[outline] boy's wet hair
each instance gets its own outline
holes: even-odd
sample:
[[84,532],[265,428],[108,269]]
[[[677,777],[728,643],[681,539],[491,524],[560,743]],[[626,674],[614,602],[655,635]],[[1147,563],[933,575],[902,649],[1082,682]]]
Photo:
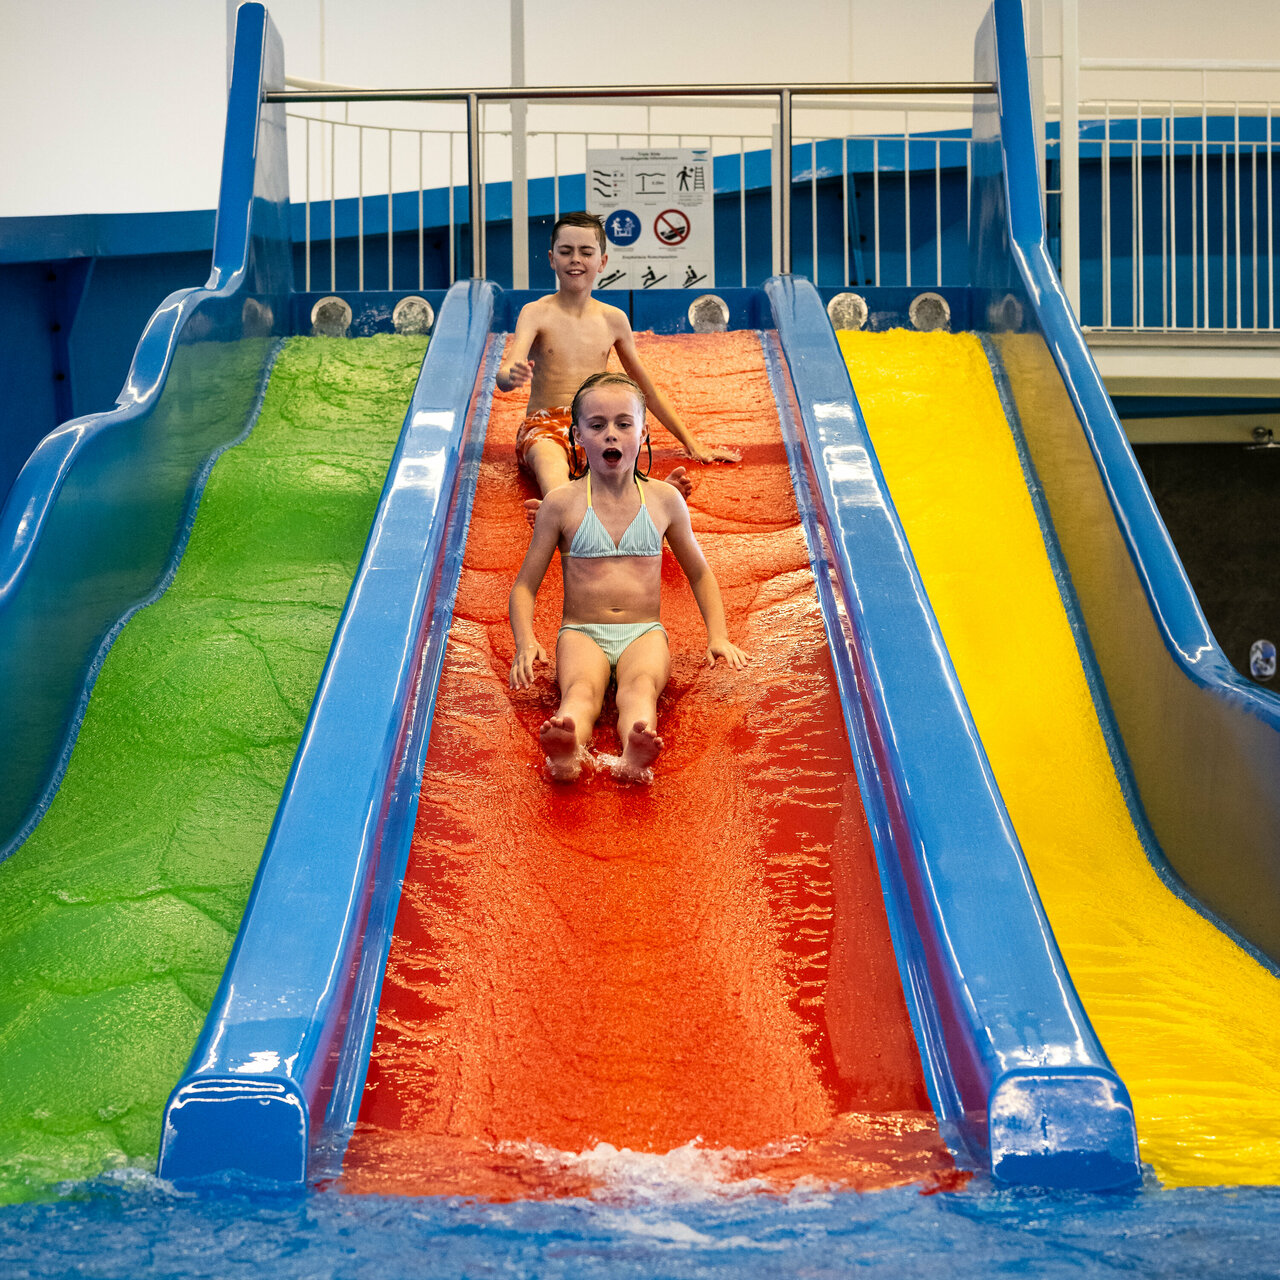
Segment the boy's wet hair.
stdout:
[[[602,387],[618,386],[628,389],[639,401],[641,425],[643,426],[646,410],[646,398],[640,386],[626,374],[615,371],[603,371],[589,376],[580,386],[572,401],[569,434],[571,458],[571,478],[577,478],[589,470],[585,458],[580,464],[577,442],[573,434],[581,413],[583,399],[593,391]],[[652,445],[646,432],[646,444],[648,452],[648,468],[643,474],[639,470],[637,457],[635,471],[636,479],[647,479],[652,467]]]
[[574,227],[594,230],[602,253],[607,252],[606,236],[603,221],[600,216],[584,211],[575,211],[563,214],[556,220],[552,228],[550,244],[553,250],[561,229],[565,227]]

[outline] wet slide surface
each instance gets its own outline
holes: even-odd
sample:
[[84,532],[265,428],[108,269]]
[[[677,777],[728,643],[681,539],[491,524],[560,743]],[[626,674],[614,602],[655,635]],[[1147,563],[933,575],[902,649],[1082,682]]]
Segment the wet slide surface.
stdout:
[[20,1198],[54,1179],[91,1177],[105,1167],[155,1162],[163,1104],[194,1044],[223,970],[372,516],[425,350],[423,338],[377,337],[357,340],[295,339],[286,344],[274,368],[259,418],[247,440],[223,454],[210,474],[185,554],[169,589],[123,628],[101,669],[64,780],[42,823],[0,871],[0,1200]]
[[1274,1050],[1280,1018],[1280,981],[1167,888],[1154,871],[1121,791],[986,356],[976,336],[897,332],[838,335],[875,447],[990,761],[1070,972],[1101,1041],[1134,1098],[1141,1154],[1165,1184],[1280,1183],[1280,1067]]
[[[495,1199],[617,1193],[652,1179],[784,1189],[806,1179],[862,1188],[920,1181],[930,1188],[962,1183],[937,1136],[904,1003],[773,400],[754,333],[640,338],[644,361],[703,440],[741,448],[743,464],[696,471],[692,523],[724,590],[732,637],[755,657],[747,673],[700,667],[706,636],[685,579],[666,552],[663,612],[675,660],[658,712],[666,746],[651,787],[625,786],[603,771],[567,788],[544,780],[536,729],[558,702],[550,665],[533,688],[513,695],[506,686],[513,648],[506,615],[507,593],[529,540],[512,446],[526,396],[496,396],[432,734],[411,858],[382,997],[368,1087],[342,1181],[350,1192],[467,1193]],[[560,571],[553,565],[537,601],[538,636],[552,653],[560,615]],[[607,704],[593,749],[616,754],[612,707]],[[666,475],[675,455],[663,447],[654,474]]]

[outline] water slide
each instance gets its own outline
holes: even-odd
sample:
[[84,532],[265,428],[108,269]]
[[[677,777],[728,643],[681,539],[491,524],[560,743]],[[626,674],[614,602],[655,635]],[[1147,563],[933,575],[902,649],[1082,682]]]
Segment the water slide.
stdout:
[[[1271,1051],[1280,1004],[1280,974],[1266,956],[1208,914],[1170,867],[1148,822],[1040,485],[1078,512],[1080,477],[1047,450],[1027,448],[1065,393],[1057,370],[1032,335],[1007,335],[998,348],[975,333],[842,333],[841,346],[887,482],[1035,882],[1089,1017],[1133,1098],[1143,1158],[1166,1186],[1275,1181],[1280,1174],[1280,1070]],[[1086,546],[1098,531],[1076,530]]]
[[[783,1187],[806,1175],[866,1186],[871,1166],[949,1186],[954,1164],[1012,1183],[1082,1187],[1133,1186],[1139,1158],[1130,1096],[1077,994],[1033,874],[1040,874],[979,734],[985,734],[935,612],[820,300],[803,282],[782,278],[759,290],[731,291],[731,330],[688,350],[712,381],[703,433],[745,445],[743,470],[705,475],[693,507],[757,660],[744,702],[720,674],[690,668],[698,626],[672,580],[672,634],[687,645],[666,705],[673,738],[661,783],[642,794],[601,777],[569,797],[543,784],[529,736],[551,693],[545,684],[516,706],[502,694],[502,604],[520,530],[508,456],[511,405],[491,406],[494,370],[521,299],[474,280],[451,289],[440,315],[219,988],[159,1133],[161,1174],[182,1180],[246,1175],[291,1184],[338,1176],[352,1187],[550,1194],[597,1187],[621,1147],[721,1161],[730,1178]],[[1016,157],[1030,154],[1020,10],[997,0],[978,55],[999,58],[999,111],[982,115],[972,315],[984,317],[1019,408],[1014,347],[1040,342],[1076,422],[1097,423],[1096,398],[1055,326],[1052,287],[1029,269]],[[241,153],[240,186],[280,181],[280,122],[259,106],[259,89],[280,48],[260,5],[240,7],[233,100],[257,128],[257,167]],[[1117,690],[1107,687],[1149,820],[1170,855]],[[633,327],[688,331],[670,300],[633,297]],[[239,321],[287,312],[287,297],[236,297]],[[1266,722],[1243,681],[1217,702]],[[684,359],[686,335],[650,355],[656,365]],[[1102,628],[1086,622],[1105,679]],[[740,383],[754,400],[737,404],[724,385]],[[1242,939],[1247,928],[1214,902]]]
[[[702,619],[674,562],[664,572],[664,621],[671,637],[674,671],[659,712],[667,746],[651,788],[617,782],[604,762],[620,749],[607,711],[593,745],[601,764],[587,783],[557,789],[543,777],[536,729],[558,702],[550,672],[518,695],[506,687],[513,652],[505,598],[528,542],[513,446],[525,395],[495,397],[421,791],[416,829],[379,1006],[369,1074],[341,1182],[355,1192],[480,1194],[494,1199],[610,1191],[651,1164],[702,1170],[719,1182],[788,1188],[804,1177],[864,1188],[911,1181],[938,1188],[957,1182],[929,1103],[901,986],[760,336],[737,333],[640,335],[643,360],[677,388],[684,418],[698,434],[742,451],[742,465],[701,472],[690,504],[696,533],[722,586],[733,636],[756,657],[749,672],[705,669]],[[560,615],[559,582],[547,582],[538,602],[537,628],[551,647]],[[661,476],[676,459],[660,446],[654,473]]]
[[[214,1009],[167,1110],[159,1166],[166,1177],[197,1180],[231,1170],[286,1183],[339,1177],[350,1189],[514,1195],[576,1193],[634,1175],[634,1155],[712,1163],[723,1180],[785,1188],[803,1177],[854,1187],[917,1180],[952,1186],[957,1164],[1040,1185],[1130,1186],[1138,1174],[1128,1099],[1074,999],[897,528],[857,423],[827,317],[811,291],[780,281],[732,296],[736,332],[647,338],[647,357],[679,377],[683,405],[700,431],[743,448],[743,466],[705,473],[692,500],[696,527],[727,590],[734,626],[760,654],[749,677],[700,671],[697,616],[677,574],[667,585],[676,667],[662,713],[672,744],[652,791],[619,785],[604,771],[576,789],[552,788],[542,776],[535,729],[555,700],[550,680],[514,699],[506,689],[505,597],[526,538],[511,451],[520,397],[489,407],[494,369],[521,300],[475,283],[457,288],[441,310],[424,373],[425,402],[410,424],[438,428],[462,454],[450,501],[401,516],[380,512]],[[435,597],[404,593],[394,607],[359,608],[370,564],[421,574],[421,544],[445,530]],[[669,302],[635,299],[637,325],[653,319]],[[844,379],[842,406],[820,382],[836,370]],[[539,625],[553,628],[559,603],[548,590]],[[1005,918],[998,940],[987,925],[993,905]],[[815,314],[828,350],[813,358]],[[350,693],[356,672],[375,696]]]
[[423,338],[387,336],[361,339],[292,338],[279,353],[249,435],[217,459],[208,476],[183,554],[162,594],[131,615],[104,655],[66,761],[25,840],[3,865],[5,900],[0,946],[6,957],[0,1033],[7,1081],[0,1113],[3,1165],[20,1186],[87,1176],[110,1164],[154,1156],[163,1102],[189,1053],[221,976],[373,512],[425,349]]
[[[976,335],[895,333],[841,334],[841,344],[878,456],[1011,818],[1085,1009],[1133,1097],[1143,1158],[1166,1186],[1275,1181],[1280,1172],[1280,1073],[1270,1049],[1280,1005],[1280,975],[1267,957],[1204,909],[1170,868],[1144,813],[1048,511],[1026,443],[1050,397],[1064,397],[1056,369],[1039,361],[1043,348],[1021,334],[1002,343],[1003,358]],[[1058,472],[1055,492],[1073,507],[1071,471]],[[1038,398],[1012,403],[1009,388],[1034,381]]]
[[[999,76],[999,104],[976,114],[975,143],[990,176],[976,185],[972,324],[978,335],[848,334],[841,343],[886,477],[1040,895],[1090,1019],[1133,1098],[1143,1158],[1167,1185],[1276,1181],[1280,1158],[1271,1041],[1278,996],[1280,876],[1280,701],[1235,672],[1212,638],[1049,261],[1042,222],[1016,7],[998,1],[978,40],[978,74]],[[999,253],[998,227],[1006,228],[1008,252]]]

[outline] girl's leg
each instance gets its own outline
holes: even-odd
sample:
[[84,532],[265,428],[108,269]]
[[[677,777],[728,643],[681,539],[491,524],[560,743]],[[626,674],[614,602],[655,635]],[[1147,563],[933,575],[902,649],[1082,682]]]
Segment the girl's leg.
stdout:
[[625,776],[646,781],[651,777],[650,768],[664,745],[657,733],[656,702],[668,679],[670,663],[669,648],[665,632],[655,629],[634,640],[621,654],[617,666],[618,733],[623,746],[621,770]]
[[572,781],[579,776],[586,753],[585,746],[591,737],[610,678],[610,664],[597,644],[582,632],[563,631],[557,640],[557,677],[561,693],[559,709],[541,726],[540,737],[552,778],[557,781]]

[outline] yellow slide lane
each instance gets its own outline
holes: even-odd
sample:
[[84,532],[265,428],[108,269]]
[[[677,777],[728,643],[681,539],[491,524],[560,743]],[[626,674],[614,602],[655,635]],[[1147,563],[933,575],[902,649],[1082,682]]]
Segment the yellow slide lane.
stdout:
[[840,343],[884,473],[984,745],[1064,957],[1094,1027],[1134,1099],[1142,1157],[1167,1186],[1280,1182],[1280,982],[1161,883],[1139,839],[1116,777],[1012,437],[983,348],[974,335],[898,331],[839,334]]

